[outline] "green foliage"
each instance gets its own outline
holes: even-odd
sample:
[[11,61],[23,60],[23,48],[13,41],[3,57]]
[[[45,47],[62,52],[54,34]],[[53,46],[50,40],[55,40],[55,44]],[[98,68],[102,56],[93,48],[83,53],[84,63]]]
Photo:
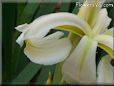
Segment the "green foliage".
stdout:
[[7,82],[11,81],[12,72],[11,68],[13,64],[12,63],[12,58],[11,60],[12,56],[12,44],[13,38],[12,40],[15,23],[16,13],[16,4],[10,3],[12,4],[4,3],[3,2],[3,8],[2,6],[3,9],[2,10],[3,14],[2,12],[3,17],[3,21],[2,22],[3,26],[3,30],[1,31],[3,31],[2,38],[3,46],[2,44],[3,53],[2,51],[3,57],[3,82]]
[[38,71],[40,70],[41,66],[42,65],[38,65],[30,62],[29,64],[28,62],[28,64],[22,71],[11,83],[12,84],[25,84],[29,83],[29,82]]
[[40,16],[51,13],[53,12],[55,7],[56,3],[40,3],[39,9],[37,9],[37,11],[34,15],[34,19],[39,17]]
[[39,74],[36,79],[35,84],[41,84],[39,85],[45,84],[49,76],[49,71],[52,75],[51,70],[52,72],[51,68],[55,69],[54,68],[53,66],[45,66],[43,67],[42,68],[42,69],[40,73]]

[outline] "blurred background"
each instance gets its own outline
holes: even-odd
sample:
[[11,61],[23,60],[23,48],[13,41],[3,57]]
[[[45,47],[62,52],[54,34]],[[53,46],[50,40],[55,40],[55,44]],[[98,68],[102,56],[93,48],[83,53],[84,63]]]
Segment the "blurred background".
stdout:
[[[29,59],[24,55],[23,51],[24,45],[22,49],[16,42],[17,37],[19,36],[20,32],[16,31],[14,28],[19,25],[25,23],[29,23],[33,21],[34,19],[46,14],[58,12],[68,12],[72,13],[77,14],[79,7],[77,6],[75,6],[75,2],[53,2],[41,2],[41,1],[33,3],[28,0],[26,2],[14,3],[2,2],[2,83],[5,84],[25,84],[27,85],[32,84],[36,85],[38,84],[42,84],[49,83],[50,80],[52,80],[52,83],[55,84],[59,84],[61,79],[61,75],[60,70],[61,70],[60,66],[58,69],[58,65],[61,63],[55,65],[49,66],[45,66],[37,64],[35,64],[29,61]],[[109,15],[112,19],[112,21],[109,27],[114,27],[114,7],[107,7]],[[101,57],[106,54],[104,51],[98,48],[97,50],[99,51],[97,54],[97,56]],[[64,32],[67,37],[68,32]],[[49,33],[51,33],[55,30],[53,30]],[[79,0],[74,0],[77,1],[81,1]]]

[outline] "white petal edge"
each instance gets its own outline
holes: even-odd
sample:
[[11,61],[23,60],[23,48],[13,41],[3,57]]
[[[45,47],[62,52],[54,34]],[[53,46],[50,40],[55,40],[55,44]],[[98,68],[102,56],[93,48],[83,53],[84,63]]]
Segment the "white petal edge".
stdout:
[[98,41],[98,43],[104,44],[105,45],[113,50],[114,50],[113,43],[114,45],[114,43],[113,39],[114,41],[114,37],[107,35],[97,35],[94,39]]
[[98,73],[97,82],[99,84],[111,84],[109,85],[114,84],[114,68],[110,63],[111,59],[108,55],[103,57],[102,56],[102,60],[101,58],[99,65],[98,63],[98,68],[97,73],[98,71],[97,75]]
[[[25,48],[24,51],[25,55],[33,62],[38,64],[49,65],[55,64],[62,61],[66,58],[67,58],[69,54],[72,47],[70,40],[67,38],[58,39],[56,36],[55,40],[53,37],[55,36],[52,37],[50,36],[48,37],[49,41],[48,39],[47,41],[45,37],[44,40],[37,41],[37,42],[35,41],[30,44],[28,43],[30,42],[27,43]],[[57,36],[60,37],[60,35]],[[58,34],[60,34],[59,32]],[[57,35],[56,33],[55,35]]]
[[21,32],[24,32],[26,29],[27,31],[27,29],[29,25],[30,24],[24,23],[26,24],[19,25],[16,27],[14,28],[17,30]]
[[97,44],[97,42],[90,39],[86,36],[84,36],[79,43],[76,48],[71,55],[65,62],[63,65],[62,70],[63,79],[67,82],[73,84],[71,83],[76,84],[95,84],[96,82],[96,66],[95,59]]
[[102,9],[100,10],[102,11],[100,11],[97,19],[96,22],[95,26],[93,28],[93,32],[95,35],[98,34],[104,33],[109,25],[112,19],[107,16],[108,13],[107,12],[106,8]]
[[40,38],[44,37],[49,31],[49,30],[59,26],[66,25],[71,25],[79,28],[86,34],[88,34],[90,31],[91,30],[89,25],[82,19],[76,15],[74,14],[63,12],[59,13],[54,13],[46,15],[44,15],[46,16],[39,19],[37,19],[30,24],[29,28],[33,28],[32,29],[28,29],[30,30],[26,33],[26,39],[29,38],[39,37]]

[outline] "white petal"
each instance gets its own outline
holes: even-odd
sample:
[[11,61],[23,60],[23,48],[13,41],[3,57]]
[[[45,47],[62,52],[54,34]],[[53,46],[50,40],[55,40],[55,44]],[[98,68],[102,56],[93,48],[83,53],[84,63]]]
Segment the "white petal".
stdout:
[[97,82],[100,84],[114,84],[114,67],[110,64],[111,58],[107,55],[108,56],[104,56],[101,60],[98,66],[98,72],[97,75],[98,73]]
[[98,17],[96,21],[96,23],[93,29],[93,33],[96,34],[94,35],[104,33],[107,28],[109,25],[111,21],[111,17],[110,19],[107,15],[107,11],[104,7],[104,9],[100,9],[102,10],[100,11]]
[[[90,26],[93,27],[97,18],[99,12],[102,6],[102,4],[106,1],[104,0],[98,0],[100,1],[94,0],[86,0],[83,5],[82,7],[81,5],[81,7],[78,14],[79,16],[89,23]],[[96,6],[96,4],[99,4],[100,2],[100,6]],[[77,5],[77,4],[76,3],[76,5]],[[90,7],[90,5],[91,5],[91,6]],[[93,5],[95,6],[92,6]]]
[[111,28],[106,30],[104,33],[106,35],[114,36],[113,32],[114,34],[114,27]]
[[76,15],[70,13],[66,13],[62,12],[64,13],[56,13],[45,15],[46,16],[39,19],[37,19],[30,24],[29,28],[33,28],[32,29],[28,29],[30,30],[26,33],[26,39],[28,38],[32,38],[36,37],[41,38],[45,36],[49,31],[49,30],[54,28],[58,26],[67,25],[71,25],[77,27],[83,31],[83,32],[87,34],[91,30],[88,24],[83,20]]
[[21,48],[23,46],[24,42],[24,33],[22,33],[17,39],[16,41],[20,46]]
[[[28,41],[24,50],[25,55],[27,55],[27,56],[32,62],[45,65],[50,65],[55,64],[62,61],[67,57],[68,57],[69,54],[72,47],[71,43],[68,38],[57,39],[60,38],[61,33],[59,33],[58,32],[53,34],[52,35],[42,39],[43,40],[36,41],[32,41],[32,43]],[[57,33],[58,35],[58,37],[54,37],[56,36],[55,35],[57,36]]]
[[105,45],[113,50],[114,50],[113,43],[114,45],[113,39],[114,41],[114,37],[107,35],[98,35],[95,37],[95,41],[96,40],[100,43]]
[[97,42],[91,39],[86,36],[84,36],[79,43],[76,48],[71,55],[65,62],[63,65],[62,69],[63,79],[69,83],[74,83],[76,84],[77,82],[81,84],[91,84],[96,83],[96,66],[95,59],[97,44]]
[[26,29],[27,31],[27,29],[29,25],[30,24],[25,23],[25,24],[20,25],[14,28],[17,30],[21,32],[24,32]]

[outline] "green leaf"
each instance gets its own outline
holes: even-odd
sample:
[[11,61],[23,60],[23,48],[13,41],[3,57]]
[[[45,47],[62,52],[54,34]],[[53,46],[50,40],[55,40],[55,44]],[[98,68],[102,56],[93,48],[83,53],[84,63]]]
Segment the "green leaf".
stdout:
[[35,82],[37,84],[45,84],[48,78],[49,74],[49,72],[52,72],[50,70],[52,66],[44,66],[41,71]]
[[20,19],[18,22],[18,24],[29,23],[32,21],[33,17],[34,16],[36,12],[39,7],[39,4],[41,3],[30,3],[28,2],[24,9]]
[[[26,5],[26,3],[17,3],[17,20],[20,20],[22,13]],[[19,24],[19,21],[16,21],[17,24]]]
[[40,16],[51,13],[54,11],[55,5],[57,3],[41,3],[39,9],[37,11],[36,16],[35,14],[34,19]]
[[68,3],[62,3],[59,11],[62,12],[68,12],[70,8],[70,2]]
[[6,83],[11,81],[12,72],[11,67],[11,66],[15,64],[12,64],[11,60],[12,56],[12,40],[15,23],[16,15],[16,4],[12,3],[8,4],[10,3],[3,3],[2,6],[2,21],[3,27],[2,31],[3,31],[2,37],[2,41],[3,47],[2,45],[3,52],[2,50],[3,56],[3,61],[2,59],[3,65],[3,82],[5,82]]
[[29,82],[40,69],[41,67],[41,65],[35,64],[31,62],[23,69],[23,71],[10,83],[13,84],[25,84],[29,83]]
[[23,48],[21,49],[19,45],[15,44],[15,47],[12,49],[16,50],[13,52],[12,59],[12,65],[13,63],[12,68],[12,75],[13,73],[12,78],[13,80],[24,68],[27,64],[28,64],[29,60],[24,54],[23,52]]
[[[19,44],[18,46],[16,42],[17,36],[19,36],[20,33],[14,29],[15,28],[14,26],[13,30],[14,30],[13,35],[12,48],[12,52],[11,65],[12,63],[11,70],[12,75],[11,73],[12,76],[12,79],[16,77],[20,71],[24,68],[27,63],[25,61],[24,63],[25,59],[25,58],[22,57],[24,56],[20,56],[23,52],[24,51],[20,49]],[[17,25],[18,22],[19,24],[20,16],[21,15],[26,4],[24,3],[14,3],[17,4],[16,10],[17,14],[16,12],[17,16],[16,14],[15,24],[17,24],[15,26]],[[21,60],[23,61],[20,61]]]
[[[13,52],[11,53],[13,53],[12,56],[12,65],[13,63],[12,70],[12,74],[13,72],[12,78],[15,78],[21,71],[26,65],[28,63],[28,59],[26,57],[23,52],[24,46],[21,50],[20,46],[16,43],[16,40],[20,33],[17,31],[16,30],[13,36],[13,43],[12,41],[13,45],[13,49],[12,47]],[[17,22],[16,20],[17,24],[18,25],[24,23],[28,23],[32,21],[33,19],[33,17],[36,12],[38,7],[39,7],[39,3],[32,3],[28,2],[31,0],[28,0],[28,1],[25,6],[25,3],[18,3],[17,8]]]
[[[112,20],[110,25],[109,28],[114,27],[114,7],[110,7],[112,8],[108,8],[108,12],[109,16]],[[114,6],[114,3],[110,3],[113,4]]]

